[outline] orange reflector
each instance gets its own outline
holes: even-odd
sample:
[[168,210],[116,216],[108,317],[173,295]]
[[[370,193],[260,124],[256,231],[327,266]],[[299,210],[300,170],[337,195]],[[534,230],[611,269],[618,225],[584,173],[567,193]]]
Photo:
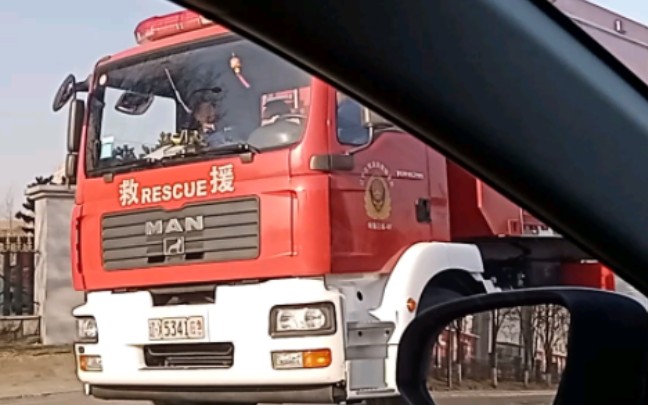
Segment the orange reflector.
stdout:
[[302,352],[303,360],[303,368],[319,368],[328,367],[331,363],[331,351],[328,349],[323,349],[319,350],[308,351]]
[[409,312],[414,312],[417,306],[417,302],[414,299],[410,298],[409,298],[406,305]]
[[102,367],[101,356],[93,355],[78,355],[78,366],[80,370],[85,372],[90,371],[102,371]]

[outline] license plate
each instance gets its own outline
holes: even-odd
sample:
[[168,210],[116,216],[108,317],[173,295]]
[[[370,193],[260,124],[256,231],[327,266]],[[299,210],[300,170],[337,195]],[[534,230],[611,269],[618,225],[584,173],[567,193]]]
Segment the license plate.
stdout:
[[148,319],[149,340],[174,340],[203,339],[205,335],[204,317],[200,316],[192,316],[190,317],[178,317],[170,318]]

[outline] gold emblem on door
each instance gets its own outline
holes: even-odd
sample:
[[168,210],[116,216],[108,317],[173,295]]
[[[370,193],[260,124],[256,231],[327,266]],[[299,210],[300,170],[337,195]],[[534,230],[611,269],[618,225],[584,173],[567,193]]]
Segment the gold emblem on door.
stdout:
[[371,219],[378,220],[384,220],[388,219],[391,213],[391,198],[387,181],[382,176],[371,176],[366,183],[364,199],[366,213]]

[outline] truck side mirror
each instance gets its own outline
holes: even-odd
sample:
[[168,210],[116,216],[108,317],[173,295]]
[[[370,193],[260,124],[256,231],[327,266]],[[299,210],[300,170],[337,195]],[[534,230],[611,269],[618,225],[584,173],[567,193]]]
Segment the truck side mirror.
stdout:
[[149,109],[154,100],[153,94],[143,94],[127,91],[122,93],[115,106],[115,109],[120,112],[129,115],[142,115]]
[[367,142],[346,152],[347,155],[352,155],[366,149],[371,146],[374,141],[377,134],[375,130],[379,130],[389,128],[396,128],[391,122],[368,108],[363,106],[360,111],[362,126],[369,129]]
[[54,98],[52,106],[53,111],[56,112],[58,111],[73,97],[77,90],[77,84],[74,75],[70,74],[64,80],[57,91]]
[[65,166],[64,170],[66,179],[69,185],[73,185],[76,184],[76,180],[78,160],[78,153],[68,153],[66,157]]
[[363,125],[368,128],[376,128],[393,127],[394,125],[389,121],[380,115],[369,109],[370,108],[363,107],[361,111],[361,118]]
[[80,147],[80,143],[82,131],[85,112],[85,104],[83,100],[74,99],[70,106],[68,121],[67,148],[69,153],[78,153]]

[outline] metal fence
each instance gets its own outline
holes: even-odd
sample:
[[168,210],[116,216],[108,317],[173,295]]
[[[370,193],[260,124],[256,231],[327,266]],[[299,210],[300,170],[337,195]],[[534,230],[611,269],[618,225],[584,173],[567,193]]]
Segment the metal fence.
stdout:
[[19,236],[8,236],[0,239],[0,316],[10,316],[31,315],[35,314],[34,295],[34,285],[35,255],[32,235],[21,235]]

